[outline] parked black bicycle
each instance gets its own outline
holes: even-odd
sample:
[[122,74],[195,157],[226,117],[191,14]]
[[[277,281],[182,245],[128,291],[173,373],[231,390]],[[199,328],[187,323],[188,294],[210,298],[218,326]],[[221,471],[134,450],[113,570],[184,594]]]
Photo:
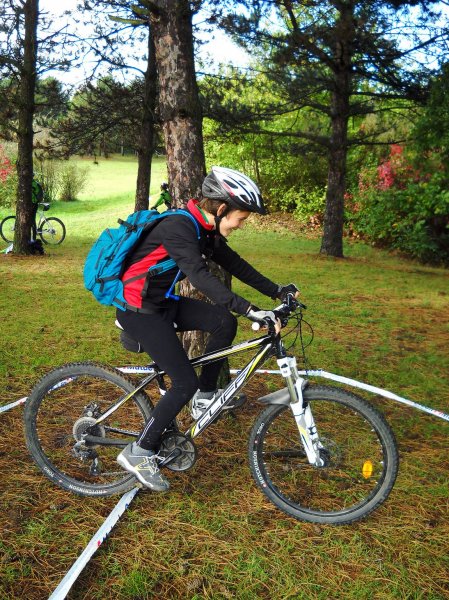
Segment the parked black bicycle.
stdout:
[[[185,471],[195,464],[197,454],[194,439],[216,420],[262,364],[270,357],[276,357],[286,387],[258,399],[265,408],[253,423],[249,438],[248,458],[253,477],[262,492],[276,506],[289,515],[304,521],[339,524],[354,522],[366,516],[380,506],[391,492],[397,475],[399,460],[394,434],[382,414],[364,399],[337,387],[313,385],[299,374],[295,357],[288,355],[280,332],[270,325],[267,333],[261,337],[192,359],[193,366],[197,367],[253,349],[257,353],[218,396],[204,414],[183,433],[175,423],[164,433],[158,456],[160,466],[176,471]],[[164,373],[154,364],[150,365],[152,371],[136,385],[115,368],[84,362],[65,365],[50,372],[35,386],[25,406],[25,431],[27,446],[40,469],[54,483],[72,492],[86,496],[106,496],[127,491],[137,484],[134,477],[117,466],[116,459],[118,452],[139,435],[144,423],[150,416],[153,405],[165,390]],[[304,306],[290,297],[274,311],[284,328],[290,322],[303,337],[301,325]]]
[[[66,228],[64,224],[59,218],[53,217],[46,217],[44,213],[50,208],[50,203],[42,202],[38,204],[38,211],[37,215],[39,218],[37,226],[37,234],[45,244],[54,245],[60,244],[64,241],[66,234]],[[5,241],[10,243],[14,241],[14,235],[16,219],[16,215],[10,215],[3,219],[0,224],[0,235],[3,239]]]

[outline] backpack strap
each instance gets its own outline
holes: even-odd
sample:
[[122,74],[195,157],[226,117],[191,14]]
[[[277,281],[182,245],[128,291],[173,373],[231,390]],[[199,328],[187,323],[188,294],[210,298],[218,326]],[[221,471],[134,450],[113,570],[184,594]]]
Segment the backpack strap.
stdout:
[[159,311],[156,310],[158,309],[153,309],[139,308],[122,301],[118,298],[115,298],[114,301],[118,307],[119,306],[120,306],[122,310],[128,310],[136,313],[149,314],[153,314]]
[[[127,284],[142,278],[146,277],[150,278],[161,274],[171,269],[176,266],[176,262],[170,258],[150,267],[147,271],[124,281],[123,282],[123,286]],[[157,220],[173,215],[178,215],[180,214],[189,218],[195,226],[198,241],[201,237],[199,226],[196,220],[190,212],[182,209],[174,209],[160,214],[160,217],[156,217]],[[181,275],[181,270],[179,269],[169,289],[165,294],[166,299],[171,298],[169,299],[179,300],[179,295],[173,294],[173,290]],[[152,314],[154,311],[150,309],[137,308],[126,303],[122,303],[124,308],[132,311],[147,314]],[[131,229],[133,226],[125,221],[118,221],[125,226]],[[145,293],[149,282],[147,281],[141,293]]]
[[[180,296],[176,294],[172,294],[176,284],[180,278],[182,273],[180,269],[179,269],[169,289],[165,294],[165,298],[168,299],[179,300]],[[195,225],[197,236],[197,238],[199,241],[201,236],[198,224],[196,220],[191,213],[185,210],[181,209],[177,209],[173,214],[181,214],[188,217]]]
[[160,218],[164,218],[168,216],[175,215],[182,215],[187,217],[192,221],[195,226],[198,241],[201,237],[198,223],[194,217],[191,213],[183,209],[172,209],[174,210],[170,210],[163,212],[165,213],[161,213]]
[[152,266],[146,271],[142,273],[131,278],[127,279],[123,281],[123,285],[125,285],[132,282],[145,277],[153,277],[163,273],[171,269],[176,266],[176,262],[172,259],[167,259],[157,264]]

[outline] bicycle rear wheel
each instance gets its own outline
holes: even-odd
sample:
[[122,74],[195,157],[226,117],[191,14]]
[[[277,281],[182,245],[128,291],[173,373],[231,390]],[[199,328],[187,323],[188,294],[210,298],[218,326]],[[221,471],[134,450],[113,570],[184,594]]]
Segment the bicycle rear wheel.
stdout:
[[3,239],[5,241],[10,243],[14,241],[14,236],[16,216],[8,216],[1,221],[0,226],[0,235]]
[[363,399],[342,389],[325,386],[309,386],[303,395],[311,408],[322,446],[321,455],[325,465],[321,467],[310,465],[305,454],[293,414],[288,406],[272,405],[262,412],[253,426],[249,443],[249,461],[253,477],[264,494],[281,510],[297,519],[311,522],[335,524],[351,523],[367,516],[386,500],[394,484],[397,474],[399,461],[397,447],[393,432],[384,418],[376,409]]
[[[25,405],[24,417],[26,442],[33,459],[45,475],[54,483],[67,490],[83,496],[106,496],[130,490],[136,483],[135,478],[121,469],[116,462],[116,456],[127,443],[136,439],[151,412],[152,402],[146,393],[140,392],[132,397],[100,424],[92,426],[95,420],[122,397],[135,389],[134,384],[117,371],[109,367],[88,363],[76,363],[63,366],[50,372],[33,389]],[[82,435],[87,432],[92,435],[113,441],[114,445],[95,444],[90,446],[82,442]],[[151,385],[151,393],[158,394],[157,385]]]
[[66,234],[66,229],[64,224],[59,218],[51,217],[47,218],[40,223],[38,231],[40,236],[42,240],[45,244],[54,245],[60,244],[64,241]]

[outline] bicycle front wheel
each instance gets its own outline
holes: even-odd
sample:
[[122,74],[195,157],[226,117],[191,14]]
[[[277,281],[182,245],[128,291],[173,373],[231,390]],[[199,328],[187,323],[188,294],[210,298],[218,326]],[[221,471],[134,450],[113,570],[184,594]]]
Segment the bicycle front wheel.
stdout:
[[394,484],[397,474],[399,461],[397,447],[393,432],[383,416],[365,400],[341,389],[327,386],[310,386],[305,390],[304,398],[310,405],[322,447],[320,451],[325,466],[317,467],[309,464],[300,439],[297,425],[289,406],[272,405],[262,412],[252,428],[249,445],[249,461],[253,477],[260,488],[270,501],[287,514],[304,521],[333,524],[351,523],[367,516],[386,500]]
[[[135,389],[134,384],[114,369],[90,363],[75,363],[63,366],[50,372],[33,389],[25,405],[24,417],[26,442],[33,459],[45,475],[55,484],[74,493],[85,496],[107,496],[128,491],[136,484],[135,478],[121,469],[116,462],[116,457],[125,445],[137,438],[151,412],[152,402],[146,393],[140,392],[132,397],[100,424],[95,425],[95,420],[120,399]],[[82,440],[85,433],[101,438],[101,442],[97,444],[87,444]]]
[[14,216],[8,216],[1,221],[0,226],[0,235],[3,239],[5,241],[10,243],[14,241],[14,236],[16,217]]
[[50,217],[42,221],[39,227],[38,232],[42,240],[45,244],[54,245],[60,244],[64,241],[66,234],[66,229],[64,223],[59,219],[54,217]]

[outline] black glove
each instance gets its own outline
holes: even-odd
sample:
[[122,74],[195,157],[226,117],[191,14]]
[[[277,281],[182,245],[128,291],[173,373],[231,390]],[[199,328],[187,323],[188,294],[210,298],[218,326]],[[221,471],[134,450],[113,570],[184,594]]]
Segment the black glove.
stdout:
[[293,283],[284,286],[280,285],[278,287],[277,298],[278,298],[283,302],[284,302],[288,294],[292,294],[294,297],[299,290]]
[[245,316],[252,321],[261,323],[266,324],[267,319],[276,324],[276,317],[273,311],[262,310],[254,306],[250,306]]

